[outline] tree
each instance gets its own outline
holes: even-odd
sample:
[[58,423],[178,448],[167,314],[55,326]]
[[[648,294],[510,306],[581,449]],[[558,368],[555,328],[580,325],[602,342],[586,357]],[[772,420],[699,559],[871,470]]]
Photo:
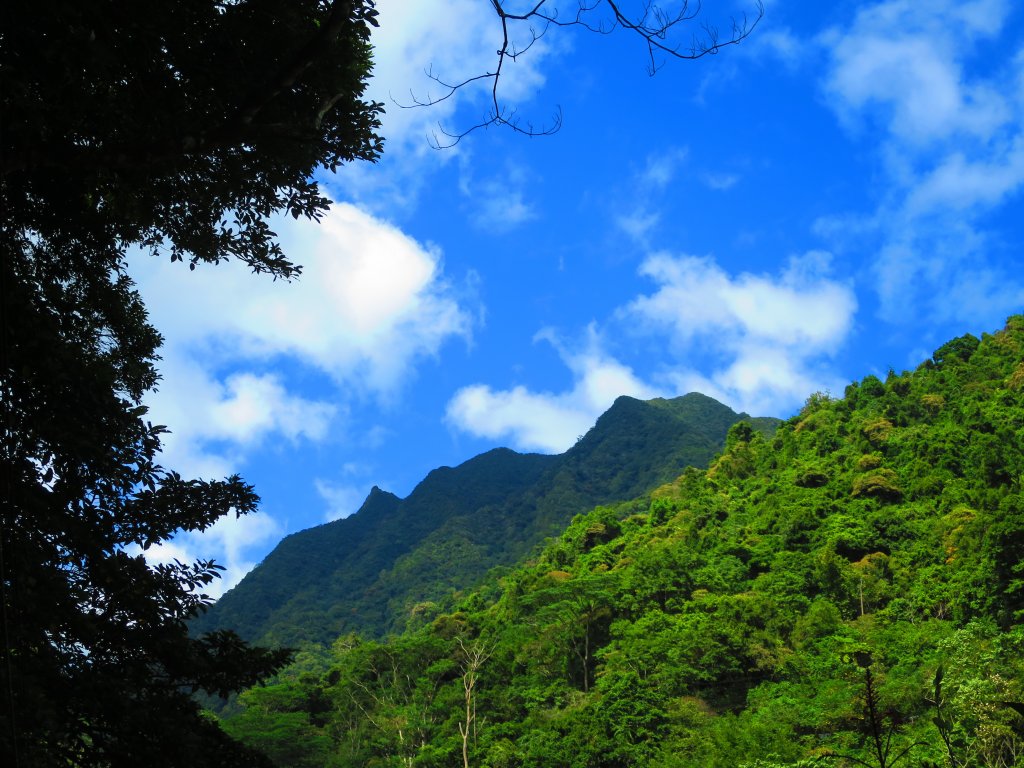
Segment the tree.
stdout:
[[0,578],[4,659],[0,672],[0,758],[5,765],[171,766],[192,765],[253,765],[262,762],[202,717],[190,694],[199,690],[221,695],[255,684],[288,662],[289,652],[251,648],[226,631],[191,639],[185,623],[211,601],[203,591],[220,568],[210,561],[150,566],[140,552],[181,530],[204,530],[224,514],[246,515],[259,503],[253,489],[236,476],[219,481],[187,480],[157,464],[163,427],[148,422],[141,398],[159,381],[155,365],[160,338],[126,272],[125,253],[133,245],[195,265],[233,257],[272,277],[292,278],[300,270],[282,252],[265,219],[276,211],[316,218],[328,207],[311,176],[318,167],[331,169],[348,160],[377,158],[380,105],[361,99],[370,67],[369,27],[376,23],[372,0],[261,0],[160,2],[21,0],[5,4],[0,46],[3,120],[0,193],[0,400],[2,412]]
[[381,105],[361,100],[372,61],[368,27],[376,24],[373,0],[297,0],[284,9],[272,0],[158,2],[143,13],[128,0],[77,3],[70,0],[6,3],[3,40],[4,124],[2,148],[5,218],[46,238],[61,234],[80,240],[91,236],[94,249],[138,242],[153,252],[165,246],[173,259],[215,262],[233,255],[256,270],[288,278],[299,270],[283,255],[265,219],[274,210],[316,218],[329,206],[310,177],[317,168],[332,170],[350,159],[376,159],[383,145],[376,133]]
[[879,768],[892,768],[909,755],[916,748],[924,745],[916,741],[893,754],[897,746],[893,744],[893,736],[899,732],[898,724],[892,715],[883,711],[879,693],[879,685],[871,669],[874,662],[870,653],[866,651],[858,651],[852,654],[853,659],[864,675],[863,717],[867,746],[866,751],[870,753],[872,763],[852,755],[844,754],[843,758],[868,768],[874,768],[876,761]]
[[[606,631],[613,615],[611,605],[613,580],[605,573],[581,575],[560,581],[554,587],[538,590],[530,595],[528,602],[538,607],[537,617],[546,628],[547,642],[556,647],[567,647],[579,664],[579,680],[583,691],[588,693],[593,673],[593,654],[599,640]],[[570,668],[573,661],[567,658]]]
[[475,737],[476,729],[475,723],[477,719],[475,690],[479,679],[480,669],[489,658],[493,651],[478,639],[467,646],[461,636],[456,638],[460,651],[460,659],[461,679],[464,697],[465,714],[463,721],[457,722],[462,744],[462,758],[464,768],[469,768],[468,746],[471,732]]
[[[489,85],[489,109],[479,122],[465,129],[453,132],[441,127],[433,139],[434,148],[449,148],[474,131],[492,126],[501,126],[527,136],[549,135],[558,131],[562,121],[561,110],[557,110],[547,123],[538,126],[529,121],[524,122],[516,109],[505,102],[500,93],[500,82],[508,66],[527,54],[532,47],[553,28],[580,28],[600,36],[622,31],[635,36],[646,50],[648,74],[652,76],[670,59],[694,60],[718,53],[723,48],[738,44],[748,37],[764,15],[764,4],[759,0],[755,3],[753,16],[731,20],[729,33],[723,38],[716,26],[702,19],[703,3],[684,0],[662,4],[645,0],[489,0],[500,27],[500,41],[493,70],[452,82],[429,68],[426,74],[442,88],[442,96],[421,98],[411,93],[411,103],[398,105],[407,108],[431,106],[449,98],[458,91],[476,84]],[[684,31],[694,27],[699,31],[688,34]]]

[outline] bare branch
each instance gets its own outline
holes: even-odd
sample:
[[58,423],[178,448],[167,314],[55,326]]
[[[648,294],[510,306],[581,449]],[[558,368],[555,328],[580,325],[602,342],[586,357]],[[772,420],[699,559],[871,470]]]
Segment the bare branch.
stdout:
[[[419,98],[410,92],[410,103],[393,102],[400,108],[417,108],[433,106],[449,99],[457,92],[479,82],[490,80],[489,107],[482,120],[465,129],[452,132],[439,123],[430,143],[437,149],[450,148],[475,131],[495,126],[506,127],[519,134],[532,137],[550,135],[558,131],[562,123],[561,107],[557,107],[551,119],[537,127],[531,121],[522,121],[516,109],[504,103],[499,92],[507,61],[515,62],[526,53],[552,28],[579,27],[594,34],[607,35],[623,30],[639,37],[647,51],[647,73],[652,76],[670,59],[695,60],[717,53],[725,47],[738,44],[748,38],[765,14],[763,0],[757,0],[753,17],[744,14],[740,20],[733,18],[728,36],[723,38],[717,27],[703,22],[699,24],[700,32],[691,35],[685,44],[676,37],[680,27],[697,22],[703,10],[703,2],[684,0],[671,10],[652,0],[643,0],[635,11],[625,10],[625,0],[577,0],[574,15],[561,17],[555,0],[537,0],[522,13],[510,13],[505,7],[509,0],[490,0],[501,29],[501,45],[496,51],[497,62],[493,70],[454,82],[445,80],[431,68],[426,71],[427,76],[446,91],[439,97]],[[515,32],[525,28],[527,42],[517,46]]]

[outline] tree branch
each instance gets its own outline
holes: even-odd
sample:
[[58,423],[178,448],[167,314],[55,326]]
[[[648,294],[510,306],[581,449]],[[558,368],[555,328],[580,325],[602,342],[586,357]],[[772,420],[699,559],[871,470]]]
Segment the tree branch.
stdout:
[[[517,110],[504,104],[500,96],[500,83],[508,60],[514,62],[528,51],[553,27],[579,27],[594,34],[607,35],[621,29],[638,36],[647,50],[647,73],[652,76],[663,67],[668,58],[695,60],[718,52],[725,47],[738,44],[747,38],[765,15],[763,0],[756,0],[756,12],[751,20],[745,13],[741,20],[731,19],[731,31],[727,39],[722,39],[716,27],[702,22],[700,34],[693,34],[688,43],[673,42],[672,35],[680,25],[696,21],[704,9],[702,2],[691,3],[686,0],[674,11],[669,11],[651,0],[644,0],[634,14],[623,9],[623,0],[578,0],[574,15],[562,19],[554,0],[538,0],[523,13],[510,13],[505,8],[506,0],[490,0],[501,29],[501,46],[496,50],[497,62],[494,70],[469,77],[457,82],[448,82],[428,67],[427,76],[446,90],[442,96],[420,99],[410,92],[411,102],[403,104],[392,99],[399,108],[417,108],[433,106],[449,99],[457,92],[481,81],[490,80],[489,108],[481,120],[465,129],[452,132],[439,123],[431,144],[438,149],[452,148],[468,135],[482,128],[500,126],[529,137],[550,135],[558,131],[563,123],[560,106],[546,123],[536,126],[530,121],[522,122]],[[528,42],[520,47],[516,45],[512,27],[527,26]]]
[[[285,91],[290,89],[309,67],[318,60],[339,35],[352,18],[354,9],[350,0],[334,0],[327,21],[319,26],[319,31],[301,48],[292,57],[271,80],[252,90],[246,100],[242,102],[233,118],[226,122],[224,129],[230,131],[234,127],[250,125],[261,110]],[[373,26],[378,26],[376,19],[377,12],[371,9],[359,15],[359,19]],[[321,111],[320,119],[330,108]]]

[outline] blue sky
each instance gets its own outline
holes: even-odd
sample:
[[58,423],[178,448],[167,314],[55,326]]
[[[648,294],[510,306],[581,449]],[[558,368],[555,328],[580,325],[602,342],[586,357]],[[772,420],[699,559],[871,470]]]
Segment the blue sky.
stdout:
[[[1024,227],[1019,223],[1024,172],[1024,10],[1007,0],[773,1],[748,41],[696,62],[670,61],[649,78],[645,46],[624,32],[604,37],[556,28],[508,68],[499,88],[503,102],[539,125],[560,107],[564,123],[554,136],[529,139],[499,128],[477,131],[449,150],[429,145],[438,125],[455,132],[477,123],[488,107],[486,86],[465,89],[430,109],[402,109],[399,104],[441,93],[424,70],[453,81],[493,69],[501,29],[486,0],[380,0],[372,96],[386,103],[384,158],[319,179],[336,204],[322,223],[274,222],[286,251],[306,269],[297,283],[272,282],[229,264],[189,271],[166,261],[135,259],[133,273],[164,340],[161,389],[149,398],[153,419],[170,427],[163,460],[186,476],[220,477],[237,471],[262,494],[262,512],[150,550],[152,559],[214,557],[228,569],[217,591],[232,586],[286,534],[353,513],[374,484],[405,497],[432,467],[457,464],[498,444],[524,451],[559,452],[569,447],[620,394],[645,398],[701,391],[754,415],[790,416],[814,390],[840,394],[850,380],[913,367],[953,335],[991,331],[1024,307]],[[730,17],[757,9],[736,0],[706,0],[703,19],[727,31]]]

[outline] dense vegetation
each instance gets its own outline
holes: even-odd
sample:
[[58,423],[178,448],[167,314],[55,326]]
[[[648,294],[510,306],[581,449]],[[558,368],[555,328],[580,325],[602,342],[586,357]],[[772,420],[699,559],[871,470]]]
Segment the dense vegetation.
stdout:
[[775,765],[1012,766],[1024,763],[1024,563],[1024,316],[992,335],[962,337],[943,346],[915,371],[852,383],[841,400],[813,394],[801,412],[767,438],[741,422],[731,428],[724,451],[706,471],[690,470],[642,499],[581,514],[535,558],[471,593],[454,609],[385,643],[345,634],[319,657],[309,654],[276,684],[243,693],[244,712],[224,723],[229,732],[266,751],[280,766],[676,766],[768,768]]
[[[196,631],[228,628],[251,640],[283,644],[328,643],[351,630],[372,638],[433,617],[454,592],[476,585],[493,566],[513,564],[546,537],[560,533],[574,515],[600,504],[632,498],[676,477],[686,466],[705,466],[723,444],[729,427],[745,416],[705,396],[692,394],[669,400],[641,401],[622,396],[570,450],[560,455],[519,454],[507,449],[492,450],[457,467],[433,470],[405,500],[375,488],[356,515],[289,536],[235,588],[193,624]],[[772,430],[777,420],[754,419],[761,429]]]

